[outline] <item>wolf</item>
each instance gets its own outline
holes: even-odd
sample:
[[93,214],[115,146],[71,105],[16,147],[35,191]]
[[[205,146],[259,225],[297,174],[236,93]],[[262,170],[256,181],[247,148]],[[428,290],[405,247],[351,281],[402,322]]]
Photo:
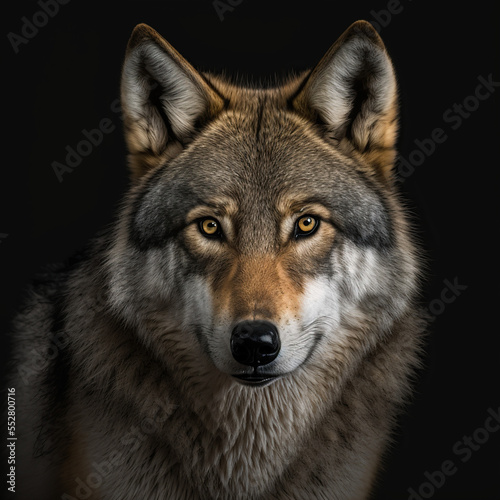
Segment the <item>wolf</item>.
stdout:
[[427,323],[419,306],[422,260],[393,172],[398,128],[398,93],[393,65],[381,39],[369,22],[357,21],[348,28],[315,67],[275,85],[243,85],[221,76],[197,71],[153,29],[141,23],[132,31],[122,69],[121,99],[131,181],[112,228],[102,231],[81,253],[63,265],[50,268],[36,279],[13,326],[14,360],[10,382],[17,402],[17,453],[16,486],[19,498],[124,500],[297,499],[356,500],[369,498],[399,413],[409,397]]

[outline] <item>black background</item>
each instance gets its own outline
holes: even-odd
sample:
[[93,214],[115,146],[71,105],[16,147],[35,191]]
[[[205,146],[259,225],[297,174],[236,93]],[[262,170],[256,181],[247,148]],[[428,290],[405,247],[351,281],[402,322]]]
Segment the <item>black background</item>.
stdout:
[[[15,54],[7,33],[21,34],[24,16],[31,20],[41,7],[35,2],[4,3],[1,23],[2,45],[2,106],[3,138],[0,194],[1,210],[0,229],[1,325],[3,333],[18,304],[23,288],[44,264],[66,260],[100,229],[112,223],[117,204],[128,183],[120,116],[112,105],[119,95],[119,78],[126,43],[133,27],[141,21],[151,25],[198,69],[226,72],[257,81],[312,67],[336,39],[357,18],[376,22],[375,13],[394,5],[394,1],[350,2],[262,2],[243,0],[220,19],[211,0],[178,2],[139,1],[108,4],[71,0]],[[454,130],[443,114],[473,95],[481,76],[500,82],[499,53],[499,16],[492,6],[451,2],[447,8],[428,1],[400,0],[399,10],[380,31],[397,71],[401,100],[400,154],[406,159],[417,147],[414,141],[429,138],[434,128],[442,128],[447,137],[400,186],[417,224],[418,233],[427,252],[428,273],[422,301],[438,312],[432,324],[425,369],[420,376],[414,401],[402,419],[396,442],[387,458],[374,499],[408,499],[410,487],[417,491],[426,480],[424,473],[438,471],[446,460],[452,460],[458,470],[439,487],[421,489],[426,498],[479,500],[500,499],[500,431],[491,434],[466,462],[454,450],[455,444],[484,425],[490,408],[498,412],[500,404],[497,308],[498,304],[497,223],[494,201],[498,194],[499,87]],[[65,162],[66,146],[74,147],[83,139],[82,130],[96,128],[103,118],[109,118],[116,128],[60,183],[51,166],[54,161]],[[438,303],[446,280],[468,286],[449,304]],[[3,360],[8,358],[7,342],[2,334]]]

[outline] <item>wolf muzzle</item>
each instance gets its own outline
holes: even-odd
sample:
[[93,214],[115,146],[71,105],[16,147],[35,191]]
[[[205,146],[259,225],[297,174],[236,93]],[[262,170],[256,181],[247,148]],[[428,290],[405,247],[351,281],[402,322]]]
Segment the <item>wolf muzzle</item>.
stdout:
[[236,361],[242,364],[256,368],[270,363],[278,356],[281,346],[278,331],[275,325],[267,321],[255,320],[245,320],[237,324],[233,330],[230,342],[232,355]]

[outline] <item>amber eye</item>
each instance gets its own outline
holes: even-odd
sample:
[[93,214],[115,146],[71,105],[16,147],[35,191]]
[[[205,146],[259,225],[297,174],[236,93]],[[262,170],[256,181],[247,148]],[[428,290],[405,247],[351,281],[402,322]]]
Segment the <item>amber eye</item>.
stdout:
[[310,215],[306,215],[299,218],[296,223],[295,228],[295,237],[297,238],[301,236],[308,236],[315,232],[319,224],[319,219]]
[[203,218],[205,219],[200,219],[199,224],[199,228],[201,233],[205,236],[215,238],[221,237],[222,235],[220,224],[216,219],[212,218]]

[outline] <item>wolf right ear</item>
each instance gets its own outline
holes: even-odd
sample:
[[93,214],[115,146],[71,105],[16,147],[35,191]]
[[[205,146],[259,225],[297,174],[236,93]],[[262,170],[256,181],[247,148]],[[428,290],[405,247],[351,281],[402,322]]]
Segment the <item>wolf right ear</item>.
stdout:
[[123,112],[126,140],[129,151],[129,162],[133,177],[138,178],[151,168],[178,155],[196,133],[197,125],[204,120],[216,115],[224,107],[224,101],[196,70],[169,44],[155,30],[144,24],[139,24],[134,30],[129,41],[122,72],[121,89],[121,101]]
[[323,126],[329,139],[348,154],[357,153],[371,166],[376,174],[386,181],[390,181],[392,177],[391,173],[396,154],[395,147],[398,125],[397,120],[398,110],[396,81],[392,64],[383,43],[375,29],[367,21],[357,21],[348,28],[308,76],[293,102],[295,109]]

